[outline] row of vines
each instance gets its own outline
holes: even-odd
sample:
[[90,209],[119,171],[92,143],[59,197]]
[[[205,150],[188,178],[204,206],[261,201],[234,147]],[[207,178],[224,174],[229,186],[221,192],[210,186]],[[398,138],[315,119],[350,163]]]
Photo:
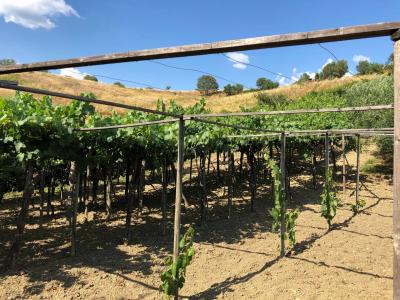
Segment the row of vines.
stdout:
[[[57,190],[71,224],[76,223],[76,212],[81,211],[87,221],[88,213],[104,210],[108,219],[112,216],[116,203],[115,186],[121,179],[125,186],[124,197],[119,198],[126,210],[126,231],[125,238],[128,243],[132,240],[132,219],[134,210],[140,211],[144,208],[143,197],[145,185],[152,182],[160,182],[162,189],[160,205],[162,213],[161,229],[164,234],[168,231],[167,208],[167,187],[174,182],[176,166],[178,123],[94,131],[80,131],[79,128],[89,128],[161,120],[165,117],[132,111],[121,113],[112,112],[106,116],[99,114],[91,104],[73,101],[68,105],[55,105],[48,96],[38,100],[29,94],[18,93],[13,98],[0,100],[0,210],[3,195],[11,191],[23,191],[15,237],[3,262],[3,269],[9,269],[14,266],[22,245],[22,238],[30,206],[34,205],[33,191],[38,189],[40,222],[44,214],[54,214],[53,202]],[[251,197],[248,209],[253,210],[256,199],[257,184],[264,180],[275,181],[275,207],[271,212],[274,221],[274,231],[278,229],[284,203],[278,182],[280,170],[272,161],[279,160],[280,144],[279,137],[257,138],[231,138],[232,135],[248,134],[250,132],[192,121],[187,121],[185,125],[185,148],[184,153],[189,179],[184,182],[185,186],[194,184],[193,173],[196,165],[196,185],[200,196],[195,199],[185,199],[185,205],[194,204],[198,210],[200,223],[204,224],[207,220],[208,205],[207,180],[212,160],[216,160],[216,176],[221,185],[226,185],[228,190],[228,204],[227,217],[231,216],[232,197],[239,181],[247,180]],[[389,127],[393,125],[391,112],[358,113],[264,116],[240,118],[221,118],[216,121],[237,125],[274,130],[299,130],[372,127]],[[296,101],[288,100],[278,104],[260,106],[252,109],[264,110],[357,106],[393,103],[392,76],[383,76],[370,81],[355,83],[338,89],[322,92],[312,92]],[[318,162],[324,160],[324,140],[318,137],[289,137],[287,141],[285,171],[288,179],[286,185],[290,197],[290,177],[297,172],[309,172],[313,179],[313,185],[317,186]],[[201,114],[210,112],[204,99],[191,107],[183,107],[171,102],[159,101],[156,109],[176,114]],[[294,225],[298,210],[285,211],[287,221],[284,234],[294,243]],[[325,207],[323,211],[330,226],[332,211],[332,187],[330,180],[324,191]],[[340,140],[332,139],[330,146],[333,171],[329,169],[325,175],[330,178],[336,172],[335,165],[339,156]],[[351,140],[347,145],[346,151],[352,150],[355,145]],[[89,99],[96,97],[92,94],[84,94]],[[166,290],[171,288],[171,283],[164,286]],[[168,272],[163,277],[169,278]]]

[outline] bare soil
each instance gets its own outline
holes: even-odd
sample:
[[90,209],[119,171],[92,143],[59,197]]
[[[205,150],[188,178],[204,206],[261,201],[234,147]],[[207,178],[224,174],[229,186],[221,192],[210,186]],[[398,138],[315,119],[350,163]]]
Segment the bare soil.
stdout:
[[[223,187],[210,180],[210,202],[207,226],[198,226],[199,213],[194,205],[185,210],[182,220],[186,227],[193,223],[196,229],[195,246],[196,254],[193,262],[187,270],[187,281],[180,294],[183,298],[200,299],[392,299],[392,189],[389,175],[375,174],[361,176],[365,184],[361,191],[361,199],[366,199],[366,206],[355,216],[349,206],[355,202],[354,192],[355,184],[351,174],[347,187],[345,200],[340,190],[341,177],[338,177],[338,193],[343,205],[338,209],[333,229],[328,231],[326,222],[320,215],[320,201],[321,187],[313,189],[309,175],[297,176],[291,180],[293,197],[290,206],[300,208],[301,212],[297,223],[296,244],[286,257],[279,259],[279,240],[277,235],[270,232],[271,222],[268,211],[272,204],[271,192],[268,186],[259,185],[254,213],[250,211],[247,182],[237,186],[232,219],[227,220],[227,200]],[[142,215],[135,213],[134,240],[132,245],[124,245],[124,216],[123,207],[116,207],[112,220],[106,223],[104,213],[98,212],[94,223],[92,213],[89,223],[84,224],[82,213],[79,217],[78,237],[79,241],[78,256],[74,258],[69,257],[68,228],[66,218],[58,206],[56,217],[46,217],[46,222],[39,229],[37,208],[31,210],[23,248],[17,270],[0,275],[0,299],[164,299],[159,291],[160,279],[164,259],[172,250],[172,217],[173,207],[169,207],[169,230],[166,236],[161,236],[160,193],[148,185],[145,199],[146,207]],[[4,257],[15,230],[14,221],[18,211],[15,199],[8,198],[0,207],[0,257]],[[189,189],[186,182],[186,197],[195,203],[196,199],[195,188]],[[171,204],[174,197],[172,188],[169,194]],[[362,153],[362,161],[366,161],[369,155]],[[350,154],[349,160],[354,163],[354,154]]]

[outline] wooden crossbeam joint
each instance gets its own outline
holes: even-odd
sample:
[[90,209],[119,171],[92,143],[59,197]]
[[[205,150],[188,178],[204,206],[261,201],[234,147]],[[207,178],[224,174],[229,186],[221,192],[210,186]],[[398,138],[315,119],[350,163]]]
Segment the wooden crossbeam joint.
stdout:
[[392,41],[396,42],[396,41],[400,40],[400,30],[399,28],[396,32],[391,35],[391,37]]

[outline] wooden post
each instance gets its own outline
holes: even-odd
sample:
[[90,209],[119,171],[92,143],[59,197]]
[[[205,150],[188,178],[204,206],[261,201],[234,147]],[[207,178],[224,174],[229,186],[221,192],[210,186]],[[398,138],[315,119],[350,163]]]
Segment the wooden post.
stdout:
[[167,187],[168,183],[167,176],[167,157],[168,156],[164,155],[162,165],[162,234],[165,235],[166,233],[166,227],[167,223],[166,219],[167,199]]
[[394,144],[393,189],[394,193],[393,214],[393,243],[394,247],[393,264],[393,299],[400,300],[400,33],[399,29],[396,34],[392,37],[395,42],[394,47],[394,96],[395,94],[394,103]]
[[329,166],[329,135],[327,131],[325,134],[325,168],[326,174],[327,174]]
[[234,153],[229,150],[228,153],[227,175],[228,193],[228,219],[232,218],[231,217],[232,203],[233,191],[233,187],[234,167]]
[[[183,118],[179,118],[179,123],[178,143],[177,160],[176,185],[175,209],[174,230],[173,258],[174,263],[178,262],[179,252],[180,226],[181,216],[182,187],[182,178],[184,158],[184,136],[185,124]],[[177,288],[174,298],[178,299],[179,290]]]
[[[329,134],[327,131],[325,134],[325,185],[327,188],[329,177],[328,179],[329,173]],[[326,204],[327,206],[327,210],[330,211],[330,204],[328,200]],[[330,231],[331,228],[331,220],[328,220],[328,225]]]
[[70,207],[71,213],[70,217],[71,237],[71,256],[75,256],[76,254],[76,236],[77,228],[76,230],[77,216],[78,199],[79,189],[79,174],[77,170],[77,166],[76,162],[72,161],[71,164],[69,177],[70,191]]
[[281,193],[284,200],[282,204],[281,205],[280,233],[280,238],[281,242],[280,257],[284,257],[285,253],[285,242],[286,222],[285,218],[286,204],[286,176],[285,172],[286,168],[285,169],[286,161],[285,163],[286,157],[286,137],[285,132],[281,133],[281,155],[280,159],[281,181]]
[[356,205],[359,201],[359,197],[360,179],[360,136],[361,135],[357,134],[357,146],[356,171],[356,193],[355,191],[356,197]]
[[346,168],[345,151],[345,136],[346,135],[342,134],[342,171],[343,189],[343,201],[347,200],[346,199]]

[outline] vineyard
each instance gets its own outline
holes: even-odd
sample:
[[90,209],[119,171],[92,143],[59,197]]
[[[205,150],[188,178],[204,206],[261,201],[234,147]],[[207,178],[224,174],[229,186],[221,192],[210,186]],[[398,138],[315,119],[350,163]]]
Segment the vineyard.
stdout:
[[[11,82],[1,83],[1,87],[17,91],[14,97],[0,98],[0,175],[1,267],[0,292],[8,296],[33,297],[44,293],[47,298],[117,297],[158,298],[162,290],[167,297],[189,296],[211,298],[235,291],[235,297],[251,296],[262,298],[261,282],[253,293],[251,284],[260,280],[257,275],[274,276],[270,268],[285,261],[290,265],[297,260],[375,278],[374,288],[391,279],[385,267],[378,271],[336,266],[326,253],[318,258],[314,248],[335,247],[334,236],[345,247],[347,237],[339,236],[342,231],[381,239],[385,243],[391,240],[388,233],[363,233],[362,229],[372,214],[374,223],[379,221],[376,216],[391,218],[387,202],[391,183],[388,176],[392,172],[395,84],[393,74],[385,74],[369,80],[353,81],[332,89],[307,93],[294,101],[285,97],[264,96],[262,103],[241,109],[240,113],[222,113],[213,115],[209,108],[212,104],[203,99],[191,106],[182,106],[173,101],[159,100],[156,107],[152,109],[107,102],[90,92],[76,96],[28,88]],[[380,183],[360,174],[362,151],[381,160],[379,173],[385,175]],[[255,265],[246,268],[229,253],[207,248],[214,245],[225,249],[263,257],[264,264],[258,271]],[[216,262],[210,253],[230,262],[229,270],[235,269],[235,264],[245,269],[244,275],[225,278],[219,283],[218,272],[226,274],[227,262]],[[305,292],[281,286],[267,295],[273,297],[285,291],[290,299]],[[125,109],[101,114],[93,104],[108,105]],[[85,278],[94,268],[102,272],[95,283]],[[71,100],[67,105],[54,104],[50,95]],[[14,279],[20,282],[11,292],[6,292],[8,281]],[[114,286],[96,295],[102,284]],[[128,284],[136,290],[124,293],[120,290]],[[377,249],[379,257],[388,256],[385,250]],[[381,225],[382,230],[389,230],[385,218]],[[387,290],[382,293],[376,290],[374,296],[387,296]],[[339,258],[329,250],[332,256],[343,263],[345,254]],[[200,275],[199,286],[203,291],[193,286]],[[207,286],[207,275],[212,279],[213,285]],[[309,249],[316,261],[306,256]],[[306,290],[310,285],[303,282],[301,287]],[[348,289],[348,293],[359,293],[354,289]],[[279,269],[276,276],[285,277]],[[33,280],[33,285],[20,280]],[[242,292],[235,289],[244,284]],[[48,95],[40,98],[32,94]],[[76,294],[68,296],[69,290]],[[331,245],[320,245],[325,241]]]
[[[125,210],[125,226],[120,228],[118,236],[128,245],[135,239],[135,222],[144,218],[145,212],[153,207],[162,212],[157,231],[162,236],[168,235],[171,230],[171,207],[169,187],[174,185],[178,127],[176,123],[102,130],[85,131],[81,129],[169,120],[144,113],[130,112],[105,116],[98,113],[91,104],[74,101],[69,105],[53,105],[50,97],[37,100],[30,94],[18,93],[15,97],[2,100],[1,105],[4,114],[2,118],[2,196],[9,191],[24,190],[22,209],[37,211],[37,223],[41,227],[55,218],[55,211],[72,224],[77,224],[70,218],[80,218],[82,226],[110,221]],[[224,194],[228,198],[225,211],[219,217],[232,218],[234,209],[231,199],[244,188],[248,190],[250,196],[246,210],[254,211],[258,201],[273,203],[270,196],[262,200],[257,194],[257,186],[273,186],[278,199],[271,213],[276,222],[272,229],[278,229],[280,222],[281,191],[279,169],[273,161],[278,160],[281,150],[280,136],[251,136],[247,130],[193,121],[187,121],[185,128],[185,140],[186,178],[184,186],[185,207],[193,217],[188,222],[204,226],[213,219],[211,201],[215,206],[216,197],[210,197],[210,191],[218,186],[227,188]],[[391,127],[393,123],[390,113],[376,121],[381,112],[351,112],[342,114],[332,113],[323,113],[316,115],[295,115],[230,118],[228,125],[292,131],[306,128],[327,129],[370,127]],[[260,111],[352,106],[386,104],[391,102],[393,79],[388,75],[373,80],[354,84],[319,93],[311,93],[296,101],[257,107]],[[291,198],[290,178],[303,173],[311,175],[310,185],[316,190],[323,175],[325,140],[322,136],[287,137],[286,153],[287,159],[285,168],[287,172],[288,197]],[[157,109],[166,113],[191,115],[209,113],[204,100],[191,107],[185,109],[173,103],[158,102]],[[335,175],[339,170],[336,165],[341,156],[341,137],[331,138],[329,145]],[[298,213],[297,209],[287,213],[288,226],[287,230],[292,246],[295,242],[295,219]],[[80,239],[79,229],[70,226],[71,248],[64,250],[75,255],[79,248]],[[4,268],[11,268],[16,260],[20,245],[15,241],[3,264]],[[146,186],[158,187],[160,196],[150,199],[145,194]],[[344,152],[355,150],[355,138],[349,138]],[[22,229],[27,221],[26,215],[19,215],[17,230]],[[290,200],[291,208],[301,205]],[[96,95],[86,94],[87,99],[94,99]],[[77,192],[76,203],[70,192]],[[31,197],[33,187],[37,196]],[[334,214],[326,219],[331,223]],[[11,235],[6,243],[11,246]],[[369,89],[368,97],[362,92]]]

